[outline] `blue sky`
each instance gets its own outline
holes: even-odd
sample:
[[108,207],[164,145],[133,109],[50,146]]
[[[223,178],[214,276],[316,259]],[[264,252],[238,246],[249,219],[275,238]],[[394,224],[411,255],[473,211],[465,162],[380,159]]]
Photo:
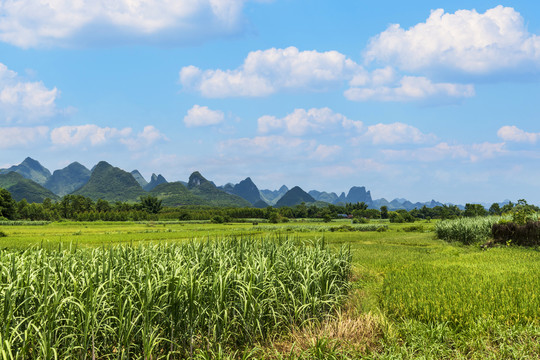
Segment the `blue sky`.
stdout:
[[152,172],[161,173],[170,181],[187,179],[195,169],[218,184],[236,183],[248,176],[261,188],[278,188],[283,185],[337,192],[346,191],[352,186],[366,186],[375,198],[405,197],[414,201],[436,200],[457,203],[526,199],[539,205],[540,131],[538,108],[540,97],[540,3],[535,1],[416,1],[226,0],[103,0],[59,1],[8,0],[0,2],[0,168],[19,163],[29,155],[53,171],[77,160],[90,168],[102,159],[127,170],[138,169],[148,179]]

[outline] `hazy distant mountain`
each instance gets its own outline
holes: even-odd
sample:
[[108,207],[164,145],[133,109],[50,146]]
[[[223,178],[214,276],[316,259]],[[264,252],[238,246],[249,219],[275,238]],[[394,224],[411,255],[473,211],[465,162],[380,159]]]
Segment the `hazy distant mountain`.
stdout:
[[424,206],[431,208],[438,206],[442,206],[445,204],[432,200],[428,202],[419,202],[413,203],[407,199],[399,198],[395,199],[390,202],[383,198],[377,199],[372,201],[370,208],[378,209],[382,206],[385,206],[391,211],[402,209],[409,211],[415,209],[415,208],[420,209]]
[[233,187],[231,193],[239,196],[248,201],[252,204],[254,204],[262,200],[259,189],[257,187],[253,182],[250,177],[248,177],[241,181]]
[[334,204],[338,199],[338,197],[336,193],[328,193],[323,191],[323,192],[315,190],[312,190],[307,193],[310,195],[317,201],[320,201],[329,203]]
[[288,186],[283,185],[279,190],[260,190],[261,197],[263,201],[270,205],[275,205],[278,200],[286,193],[290,190],[286,187]]
[[192,173],[188,182],[188,188],[192,194],[203,199],[213,206],[224,206],[245,207],[249,207],[252,205],[248,201],[236,195],[226,193],[225,191],[219,189],[211,182],[206,179],[197,171]]
[[367,204],[371,204],[372,200],[370,191],[366,191],[365,187],[361,187],[353,186],[349,191],[346,198],[346,202],[351,203],[356,203],[363,202]]
[[208,201],[205,200],[197,196],[192,193],[180,182],[172,182],[170,183],[163,183],[158,185],[150,191],[150,194],[157,197],[158,199],[162,200],[162,204],[165,206],[172,206],[170,207],[185,205],[209,205]]
[[50,171],[44,167],[37,161],[29,157],[27,157],[21,164],[12,166],[7,169],[0,169],[0,174],[6,174],[10,172],[15,172],[21,174],[24,178],[32,180],[40,185],[44,185],[51,175]]
[[308,203],[312,203],[316,201],[313,197],[297,186],[295,186],[279,199],[276,204],[275,207],[292,206],[298,205],[303,202]]
[[82,187],[74,192],[73,194],[86,196],[92,198],[93,200],[102,199],[110,201],[138,201],[139,197],[147,194],[130,173],[113,166],[104,161],[100,161],[94,168],[88,182]]
[[78,189],[88,182],[92,172],[84,166],[77,162],[74,162],[60,170],[55,170],[43,186],[62,198],[62,196],[69,194]]
[[39,184],[29,179],[24,178],[21,174],[14,172],[8,172],[10,173],[0,175],[0,188],[3,188],[9,191],[14,199],[18,201],[25,199],[30,203],[42,203],[47,198],[54,200],[58,200],[58,196],[53,193]]
[[131,173],[131,174],[139,184],[140,186],[144,188],[148,183],[144,177],[142,176],[138,170],[133,170]]
[[145,186],[144,185],[144,190],[149,191],[156,187],[158,185],[162,184],[167,183],[167,181],[161,174],[157,175],[153,173],[151,177],[151,181]]

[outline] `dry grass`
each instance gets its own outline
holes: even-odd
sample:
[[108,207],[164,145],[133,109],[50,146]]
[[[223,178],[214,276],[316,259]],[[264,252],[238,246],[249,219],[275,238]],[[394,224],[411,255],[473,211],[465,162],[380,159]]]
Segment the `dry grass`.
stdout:
[[381,350],[381,339],[383,335],[383,317],[372,313],[359,313],[355,306],[356,298],[362,294],[361,290],[357,290],[352,293],[348,302],[337,315],[321,322],[312,322],[302,327],[295,328],[290,334],[272,343],[269,353],[274,352],[276,358],[290,357],[299,358],[312,351],[322,343],[325,348],[330,349],[335,354],[364,354],[377,352]]

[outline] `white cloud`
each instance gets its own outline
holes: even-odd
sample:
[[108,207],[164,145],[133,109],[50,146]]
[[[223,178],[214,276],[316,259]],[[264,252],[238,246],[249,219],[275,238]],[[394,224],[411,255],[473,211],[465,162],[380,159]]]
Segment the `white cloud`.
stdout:
[[117,138],[127,138],[133,130],[130,128],[119,129],[107,127],[102,127],[92,124],[86,124],[88,125],[70,126],[64,126],[56,128],[51,131],[51,140],[54,145],[73,146],[88,143],[93,146],[105,144],[112,139]]
[[520,72],[537,72],[540,68],[540,39],[538,35],[528,33],[522,16],[512,8],[499,6],[480,14],[475,10],[459,10],[453,14],[445,13],[443,9],[434,10],[424,24],[420,23],[406,30],[402,29],[398,24],[391,25],[388,29],[371,39],[365,53],[366,61],[376,61],[387,64],[392,64],[403,70],[412,71],[419,71],[439,69],[448,69],[471,74],[481,75],[509,69]]
[[198,127],[203,126],[216,125],[224,121],[224,116],[223,112],[219,111],[212,110],[205,106],[194,105],[188,112],[184,118],[184,122],[187,127]]
[[51,89],[46,88],[42,82],[31,82],[25,81],[15,72],[7,68],[4,64],[0,63],[0,113],[5,120],[9,123],[15,120],[20,123],[27,122],[32,122],[44,118],[53,116],[58,112],[55,102],[60,92],[55,88]]
[[354,129],[359,131],[362,127],[362,122],[349,119],[343,115],[335,112],[328,108],[313,108],[308,110],[302,109],[296,109],[290,114],[282,118],[277,118],[273,116],[263,116],[258,119],[258,131],[261,133],[268,133],[277,130],[283,130],[292,135],[296,136],[300,136],[310,132],[320,133],[324,131],[328,131],[339,126],[348,130]]
[[486,159],[489,159],[506,152],[504,143],[484,143],[468,145],[453,145],[443,142],[432,147],[428,147],[410,150],[383,150],[382,153],[390,159],[404,161],[434,162],[449,159],[467,160],[471,162],[475,162]]
[[314,152],[312,153],[311,158],[319,160],[327,160],[333,158],[338,155],[342,151],[342,147],[341,147],[337,145],[324,145],[320,144],[322,145],[318,145]]
[[505,141],[517,142],[521,142],[536,143],[540,137],[540,133],[533,133],[527,132],[515,126],[504,126],[499,129],[497,133],[498,137]]
[[45,139],[49,131],[48,127],[42,126],[36,127],[1,127],[0,129],[1,139],[0,144],[0,148],[5,149],[32,144],[32,145],[41,140]]
[[127,138],[121,138],[120,142],[128,147],[132,151],[138,150],[145,149],[159,141],[164,141],[168,140],[166,136],[153,126],[149,125],[144,127],[143,131],[138,133],[135,137]]
[[250,52],[246,58],[242,66],[234,70],[202,70],[194,66],[188,66],[181,69],[180,74],[180,82],[184,88],[197,91],[206,97],[218,98],[239,96],[252,97],[266,96],[281,90],[288,90],[305,89],[313,91],[321,91],[352,79],[354,75],[362,70],[360,66],[337,51],[320,52],[314,51],[299,51],[295,46],[284,49],[272,49]]
[[274,157],[278,153],[284,151],[288,152],[288,151],[300,149],[308,143],[302,139],[279,136],[259,136],[252,138],[247,138],[231,139],[221,142],[218,146],[221,151],[234,152],[238,151],[244,154],[259,154],[266,155],[269,157]]
[[373,144],[418,144],[436,141],[436,136],[432,134],[424,134],[417,128],[407,124],[397,122],[390,124],[378,124],[369,126],[365,135],[372,140]]
[[[371,87],[353,87],[345,91],[344,95],[348,99],[354,101],[372,101],[370,100],[381,101],[403,102],[412,101],[425,101],[429,99],[443,99],[447,101],[450,99],[458,100],[462,98],[472,97],[475,93],[473,85],[468,85],[448,83],[434,83],[426,77],[404,76],[398,83],[393,86],[379,86],[375,85]],[[380,84],[391,78],[379,79]]]
[[55,0],[5,0],[0,5],[0,40],[23,48],[49,46],[83,45],[88,44],[114,42],[161,43],[171,43],[175,44],[198,43],[212,37],[221,37],[236,33],[243,27],[242,10],[246,0],[79,0],[75,1]]

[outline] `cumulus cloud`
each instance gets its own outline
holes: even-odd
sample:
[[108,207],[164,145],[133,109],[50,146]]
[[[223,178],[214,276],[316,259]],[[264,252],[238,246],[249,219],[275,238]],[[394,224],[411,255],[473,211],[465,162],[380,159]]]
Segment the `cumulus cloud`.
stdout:
[[107,127],[102,127],[92,124],[86,124],[88,125],[68,126],[64,126],[56,128],[51,131],[51,140],[54,145],[59,145],[70,146],[79,145],[84,143],[88,143],[93,146],[103,144],[114,138],[120,138],[129,136],[133,132],[131,128],[120,129]]
[[62,46],[92,44],[100,44],[105,42],[168,43],[178,44],[197,43],[213,37],[221,37],[236,33],[243,28],[242,8],[247,0],[128,0],[81,0],[77,1],[49,0],[38,1],[30,0],[6,0],[0,6],[0,40],[24,48],[46,46]]
[[245,138],[231,139],[221,142],[218,146],[220,151],[248,153],[261,154],[266,155],[269,157],[274,157],[278,151],[289,151],[300,148],[308,143],[304,140],[299,138],[293,138],[281,136],[258,136],[253,138]]
[[136,150],[150,146],[161,140],[167,140],[167,138],[153,126],[147,126],[140,132],[132,136],[133,129],[128,127],[122,129],[107,127],[103,127],[93,124],[85,124],[87,125],[68,126],[64,126],[53,129],[50,134],[50,138],[53,145],[62,146],[76,146],[83,145],[98,146],[118,142],[125,145],[131,150]]
[[159,141],[165,141],[169,139],[157,129],[153,126],[149,125],[144,127],[143,131],[139,132],[135,137],[121,138],[119,143],[126,145],[129,149],[133,151],[147,148],[155,143]]
[[290,114],[282,118],[267,115],[263,116],[258,119],[258,131],[261,133],[268,133],[274,131],[284,131],[291,135],[300,136],[310,132],[319,133],[329,130],[338,126],[350,130],[354,129],[359,130],[362,128],[362,122],[349,119],[343,115],[335,112],[328,108],[313,108],[308,110],[302,109],[296,109]]
[[205,126],[216,125],[224,121],[224,115],[222,111],[212,110],[205,106],[194,105],[188,112],[184,118],[184,122],[187,127],[198,127]]
[[282,90],[294,90],[301,89],[313,91],[321,91],[335,86],[354,77],[354,75],[362,70],[359,65],[342,54],[336,51],[321,52],[313,51],[299,51],[295,46],[284,49],[272,49],[250,52],[240,67],[233,70],[202,70],[194,66],[188,66],[181,69],[180,74],[180,82],[184,88],[200,92],[203,96],[212,98],[235,97],[255,97],[266,96]]
[[427,147],[409,150],[383,150],[382,152],[387,158],[395,160],[406,161],[434,162],[449,159],[466,160],[471,162],[475,162],[486,159],[489,159],[506,152],[504,143],[483,143],[468,145],[453,145],[443,142],[431,147]]
[[[425,77],[409,76],[404,76],[398,83],[391,86],[373,84],[373,86],[367,87],[353,87],[345,91],[345,97],[350,100],[355,101],[369,101],[373,100],[378,101],[391,102],[426,101],[424,100],[440,99],[448,102],[450,99],[457,100],[474,96],[475,92],[473,85],[469,85],[448,83],[434,83],[429,79]],[[379,84],[384,84],[380,81]]]
[[0,113],[8,123],[14,121],[21,123],[26,122],[32,122],[41,119],[53,116],[58,112],[55,102],[60,92],[55,88],[49,89],[41,82],[29,82],[24,80],[15,72],[8,69],[6,65],[0,63]]
[[533,133],[527,132],[515,126],[504,126],[499,129],[497,133],[498,137],[505,141],[516,142],[521,142],[536,143],[540,137],[540,133]]
[[319,160],[326,160],[334,158],[337,155],[342,152],[342,147],[341,147],[337,145],[322,145],[322,144],[317,146],[317,147],[312,154],[311,157],[312,158]]
[[469,74],[484,75],[503,70],[510,70],[520,72],[538,72],[540,68],[540,37],[527,31],[524,20],[520,14],[512,8],[499,5],[480,14],[475,10],[460,10],[452,14],[445,13],[443,9],[434,10],[426,21],[405,30],[398,24],[391,25],[387,30],[372,38],[365,52],[367,62],[375,61],[387,64],[392,64],[403,70],[410,71],[418,71],[448,69]]
[[36,127],[1,127],[0,129],[1,139],[0,144],[0,148],[5,149],[34,144],[39,141],[45,139],[47,136],[49,131],[48,127],[42,126]]
[[435,141],[437,137],[433,134],[424,134],[417,128],[407,124],[398,122],[390,124],[378,124],[369,126],[366,131],[365,135],[372,140],[373,144],[420,144]]

